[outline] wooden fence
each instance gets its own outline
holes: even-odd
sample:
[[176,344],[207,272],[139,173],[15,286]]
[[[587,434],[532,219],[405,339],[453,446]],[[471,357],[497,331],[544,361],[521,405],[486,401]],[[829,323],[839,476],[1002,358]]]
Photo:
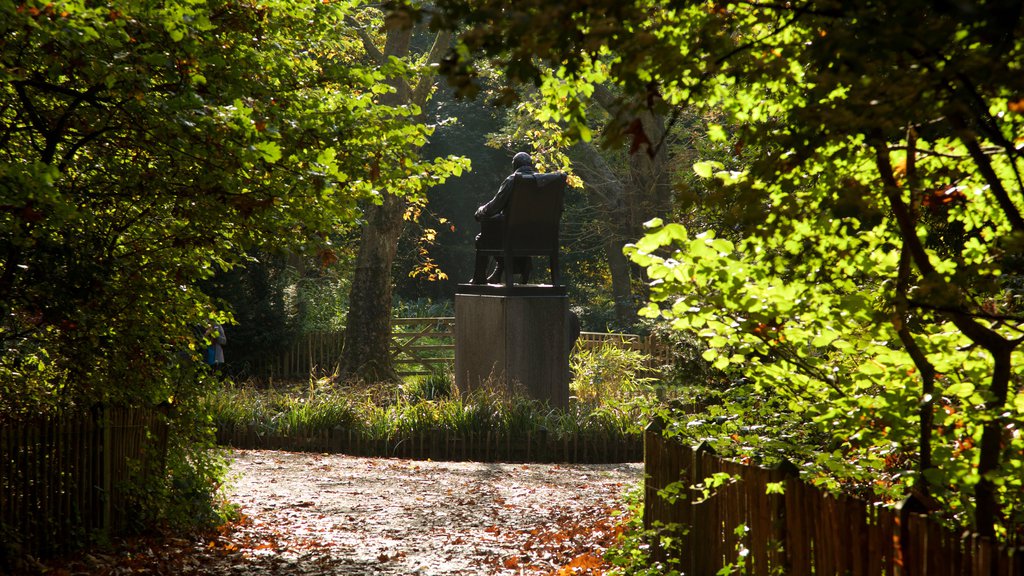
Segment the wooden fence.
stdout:
[[[428,374],[437,369],[452,366],[454,362],[454,317],[428,317],[392,319],[392,355],[400,375],[419,375]],[[340,360],[343,338],[343,332],[313,332],[300,337],[277,357],[268,360],[254,369],[254,376],[273,379],[329,376],[337,370]],[[596,347],[607,341],[648,354],[652,357],[651,366],[657,366],[669,362],[670,352],[668,345],[653,338],[630,334],[581,332],[577,345],[587,348]]]
[[429,317],[427,318],[401,318],[393,320],[392,337],[392,356],[400,375],[428,375],[439,367],[454,366],[454,317]]
[[581,433],[570,437],[554,438],[542,430],[534,433],[512,434],[490,431],[479,433],[436,430],[400,435],[387,439],[373,438],[361,431],[343,428],[323,429],[312,432],[298,431],[286,437],[261,433],[253,426],[235,429],[217,429],[217,444],[246,449],[265,449],[335,453],[366,457],[390,457],[438,461],[600,463],[638,462],[643,454],[643,438],[639,435],[626,436],[609,434]]
[[583,349],[593,349],[605,345],[610,344],[640,352],[648,356],[647,367],[653,370],[657,370],[673,362],[671,347],[669,343],[660,340],[653,335],[643,336],[635,334],[621,333],[611,333],[581,332],[577,341],[576,346]]
[[254,366],[251,375],[263,378],[275,379],[306,378],[312,375],[316,377],[329,375],[337,371],[340,362],[343,339],[343,332],[310,332],[296,339],[276,357],[268,357],[261,363]]
[[[1004,548],[982,537],[952,533],[924,515],[911,512],[909,506],[897,511],[852,498],[831,495],[801,481],[794,470],[761,468],[724,460],[705,447],[693,448],[663,437],[656,422],[646,431],[644,441],[645,481],[644,527],[671,531],[680,537],[681,547],[654,551],[658,559],[674,558],[682,563],[682,572],[690,576],[713,576],[729,563],[737,567],[736,573],[764,576],[782,574],[789,576],[1024,576],[1024,548]],[[716,474],[725,474],[734,479],[711,491],[707,498],[689,488]],[[673,503],[658,493],[675,481],[683,488]],[[768,483],[781,483],[782,493],[768,493]]]
[[0,425],[0,535],[9,542],[12,537],[22,553],[37,555],[61,552],[84,541],[88,534],[118,534],[128,526],[132,516],[130,495],[125,489],[132,480],[143,483],[152,475],[162,475],[167,445],[166,419],[159,411],[145,409],[97,407],[82,414]]

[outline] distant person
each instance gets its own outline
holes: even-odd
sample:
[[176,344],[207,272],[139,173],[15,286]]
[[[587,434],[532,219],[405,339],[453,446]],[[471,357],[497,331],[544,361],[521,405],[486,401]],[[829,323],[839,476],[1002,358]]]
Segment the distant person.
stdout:
[[[481,233],[476,236],[476,248],[481,249],[500,248],[504,231],[504,210],[508,203],[515,183],[515,176],[521,174],[536,174],[531,156],[525,152],[519,152],[514,155],[512,162],[513,173],[504,180],[492,200],[478,208],[475,213],[475,219],[481,222]],[[488,255],[477,252],[473,276],[471,283],[475,284],[492,283],[499,283],[504,273],[504,257],[496,256],[496,267],[490,275],[485,277],[489,261]],[[527,284],[532,268],[532,262],[529,256],[514,257],[512,272],[521,274],[522,283]]]
[[223,347],[226,343],[226,337],[223,328],[220,324],[214,324],[205,331],[205,337],[209,343],[206,356],[207,363],[216,371],[223,370],[224,360],[224,352]]

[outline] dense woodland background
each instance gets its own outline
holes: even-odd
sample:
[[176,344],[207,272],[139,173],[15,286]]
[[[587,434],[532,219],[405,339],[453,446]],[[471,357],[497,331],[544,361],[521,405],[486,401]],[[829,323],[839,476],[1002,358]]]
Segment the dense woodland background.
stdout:
[[913,494],[935,518],[1008,544],[1024,539],[1024,376],[1020,346],[1024,338],[1024,7],[1017,1],[732,3],[726,2],[393,2],[200,1],[87,3],[0,0],[0,420],[6,427],[106,406],[159,407],[171,422],[166,483],[146,486],[153,519],[202,501],[210,508],[222,468],[212,450],[211,401],[226,385],[201,362],[212,323],[226,325],[229,376],[311,330],[345,331],[340,365],[330,391],[402,386],[389,352],[392,317],[448,314],[454,284],[470,277],[474,207],[491,197],[516,150],[530,151],[542,170],[567,169],[572,187],[563,224],[566,283],[585,330],[658,333],[683,357],[654,384],[632,370],[617,379],[650,402],[621,411],[641,425],[655,415],[666,423],[664,434],[709,442],[722,454],[764,463],[788,460],[816,485],[891,505]]

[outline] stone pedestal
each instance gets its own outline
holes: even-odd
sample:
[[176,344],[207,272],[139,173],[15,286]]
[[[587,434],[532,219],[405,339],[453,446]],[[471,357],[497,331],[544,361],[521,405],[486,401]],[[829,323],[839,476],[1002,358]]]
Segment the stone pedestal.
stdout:
[[576,335],[570,315],[568,299],[563,290],[517,290],[504,293],[458,293],[455,297],[455,382],[461,391],[472,390],[488,379],[521,385],[531,397],[548,401],[552,407],[567,407],[569,394],[569,354]]

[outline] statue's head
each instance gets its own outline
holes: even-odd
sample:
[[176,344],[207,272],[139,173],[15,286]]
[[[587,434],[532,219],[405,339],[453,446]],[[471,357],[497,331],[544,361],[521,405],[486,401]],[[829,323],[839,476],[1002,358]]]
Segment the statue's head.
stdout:
[[532,166],[533,164],[532,160],[529,154],[525,152],[519,152],[514,155],[512,163],[514,170],[524,166]]

